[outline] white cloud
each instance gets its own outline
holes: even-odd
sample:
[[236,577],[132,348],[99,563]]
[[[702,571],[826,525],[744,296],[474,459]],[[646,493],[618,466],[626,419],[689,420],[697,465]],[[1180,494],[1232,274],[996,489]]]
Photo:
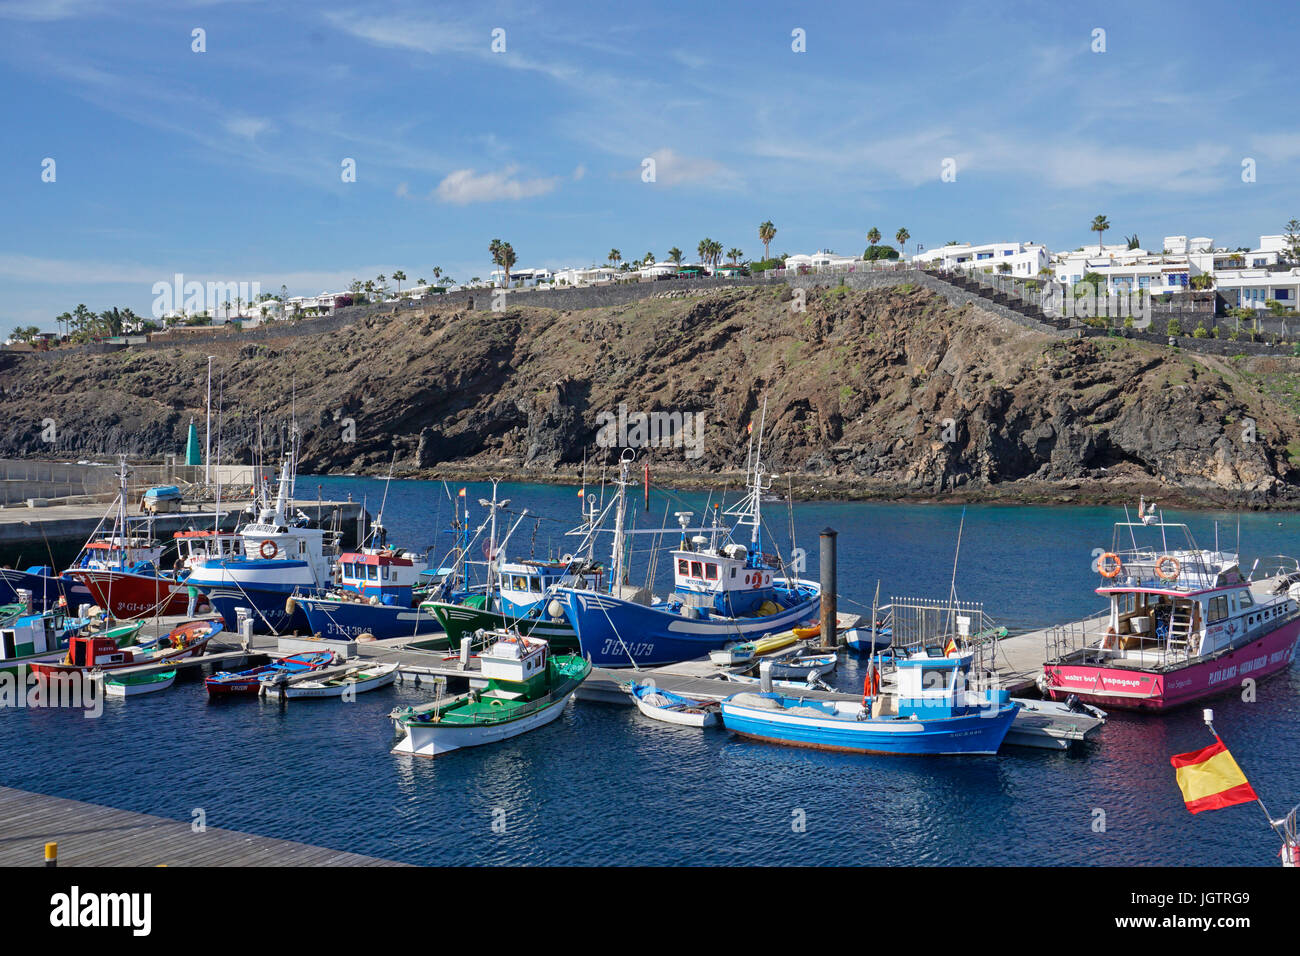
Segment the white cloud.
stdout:
[[224,121],[223,125],[227,132],[245,139],[252,140],[262,133],[274,128],[270,121],[263,118],[244,116],[229,117]]
[[433,192],[440,201],[456,204],[524,199],[544,195],[554,190],[558,181],[557,177],[525,179],[513,178],[518,167],[510,166],[501,171],[479,174],[473,169],[456,170],[444,178]]
[[587,170],[584,164],[580,164],[573,170],[572,177],[574,181],[580,181],[585,177]]
[[[649,158],[655,161],[655,184],[669,187],[692,184],[706,184],[724,187],[730,187],[738,184],[739,178],[735,172],[717,161],[702,157],[690,157],[679,154],[670,148],[662,148],[650,154]],[[643,168],[639,166],[634,174],[639,178]]]

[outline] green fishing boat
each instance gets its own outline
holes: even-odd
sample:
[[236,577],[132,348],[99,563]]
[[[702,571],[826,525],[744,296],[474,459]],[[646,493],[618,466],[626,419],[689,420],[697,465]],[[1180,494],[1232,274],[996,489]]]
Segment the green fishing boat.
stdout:
[[[489,632],[509,627],[547,641],[555,651],[576,651],[580,648],[577,636],[562,612],[558,620],[540,612],[547,609],[537,608],[520,616],[508,616],[499,610],[487,608],[488,596],[483,594],[469,595],[462,603],[435,601],[426,601],[419,606],[423,612],[434,614],[446,634],[414,643],[414,647],[430,650],[458,649],[464,637],[473,637],[477,631]],[[493,600],[494,608],[499,607],[499,600]]]
[[391,752],[432,757],[458,749],[498,742],[548,724],[560,716],[567,701],[591,672],[591,661],[574,654],[551,656],[547,641],[503,629],[489,634],[491,644],[479,659],[485,684],[467,694],[443,700],[440,696],[428,705],[398,709],[389,714],[398,733],[404,735]]
[[23,615],[26,611],[26,606],[21,603],[0,605],[0,627],[7,627]]

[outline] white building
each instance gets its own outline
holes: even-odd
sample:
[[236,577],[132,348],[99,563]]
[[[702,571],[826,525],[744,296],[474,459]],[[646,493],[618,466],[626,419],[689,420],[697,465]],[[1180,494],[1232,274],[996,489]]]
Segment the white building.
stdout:
[[1286,271],[1271,271],[1265,268],[1251,269],[1223,270],[1215,273],[1215,289],[1225,301],[1228,308],[1243,307],[1266,311],[1270,300],[1276,301],[1289,310],[1295,311],[1300,300],[1300,267],[1294,267]]
[[[549,284],[555,281],[555,274],[551,269],[543,268],[511,268],[509,276],[511,288],[525,288]],[[497,268],[490,273],[491,284],[496,287],[503,287],[505,282],[505,269]]]
[[990,271],[1005,273],[1021,278],[1036,278],[1040,270],[1049,266],[1050,256],[1047,248],[1037,243],[1013,241],[975,245],[968,243],[951,244],[916,254],[910,259],[914,264],[935,266],[949,270],[958,268],[969,269],[981,268]]
[[553,275],[552,284],[557,287],[579,287],[612,283],[621,277],[630,277],[635,273],[623,273],[611,267],[594,266],[589,268],[573,268],[556,270]]
[[822,249],[810,255],[802,254],[787,256],[783,267],[788,270],[804,267],[814,269],[844,267],[864,263],[860,256],[843,256]]

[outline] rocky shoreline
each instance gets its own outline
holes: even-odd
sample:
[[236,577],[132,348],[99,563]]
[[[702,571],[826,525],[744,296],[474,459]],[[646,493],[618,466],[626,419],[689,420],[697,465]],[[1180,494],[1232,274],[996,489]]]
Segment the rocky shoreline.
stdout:
[[[765,457],[778,479],[773,491],[803,499],[1078,504],[1110,504],[1153,494],[1169,507],[1300,508],[1300,358],[1205,355],[1122,338],[1061,340],[905,284],[894,289],[809,289],[803,311],[787,286],[729,289],[689,299],[649,299],[576,312],[522,307],[495,313],[446,305],[394,315],[372,315],[325,335],[75,356],[0,356],[0,456],[48,459],[115,455],[157,459],[180,450],[191,418],[202,422],[208,353],[225,378],[221,427],[224,462],[249,461],[258,442],[274,456],[296,412],[303,472],[439,478],[577,482],[585,460],[589,482],[621,451],[602,438],[601,421],[617,409],[698,416],[698,442],[666,441],[646,452],[656,481],[684,488],[738,486],[751,425],[764,419]],[[48,419],[56,421],[57,441],[44,441]]]

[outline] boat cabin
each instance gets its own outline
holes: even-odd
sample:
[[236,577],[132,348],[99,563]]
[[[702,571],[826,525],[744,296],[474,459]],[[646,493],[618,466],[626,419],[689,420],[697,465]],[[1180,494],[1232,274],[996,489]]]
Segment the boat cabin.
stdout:
[[217,560],[244,556],[242,536],[232,532],[223,533],[210,530],[177,531],[174,536],[178,553],[178,562],[186,569],[192,569],[201,565],[208,560]]
[[136,535],[125,536],[115,534],[87,542],[73,569],[90,570],[131,569],[152,569],[156,567],[163,553],[162,546],[155,544],[149,537]]
[[554,588],[561,585],[581,589],[601,590],[604,571],[598,567],[587,566],[573,571],[573,562],[524,560],[519,562],[506,562],[501,565],[499,595],[501,610],[507,616],[522,616],[527,614]]
[[966,715],[979,708],[996,708],[1009,701],[1009,691],[996,689],[977,693],[971,686],[973,652],[969,651],[946,656],[940,648],[926,647],[896,661],[897,710],[900,717],[936,718]]
[[[523,695],[529,686],[544,683],[546,674],[549,646],[546,641],[521,635],[511,631],[496,631],[491,634],[495,639],[488,649],[480,655],[481,675],[489,681],[488,690],[499,696],[514,697]],[[517,688],[501,688],[500,683],[511,685],[524,685]]]
[[421,557],[407,551],[386,550],[368,551],[342,553],[336,565],[337,583],[344,590],[386,605],[409,607],[414,605],[414,588],[420,581],[426,565]]
[[68,647],[68,663],[75,667],[118,666],[132,662],[135,656],[131,650],[119,649],[112,639],[105,637],[84,636],[71,638]]
[[733,543],[717,548],[707,548],[708,540],[701,534],[688,541],[684,538],[679,548],[672,551],[676,597],[686,604],[698,606],[711,605],[719,614],[734,616],[758,613],[764,604],[773,601],[775,596],[773,571],[765,556],[752,554],[745,545]]
[[0,661],[10,661],[56,651],[61,647],[65,629],[62,616],[54,613],[21,616],[10,625],[0,629]]

